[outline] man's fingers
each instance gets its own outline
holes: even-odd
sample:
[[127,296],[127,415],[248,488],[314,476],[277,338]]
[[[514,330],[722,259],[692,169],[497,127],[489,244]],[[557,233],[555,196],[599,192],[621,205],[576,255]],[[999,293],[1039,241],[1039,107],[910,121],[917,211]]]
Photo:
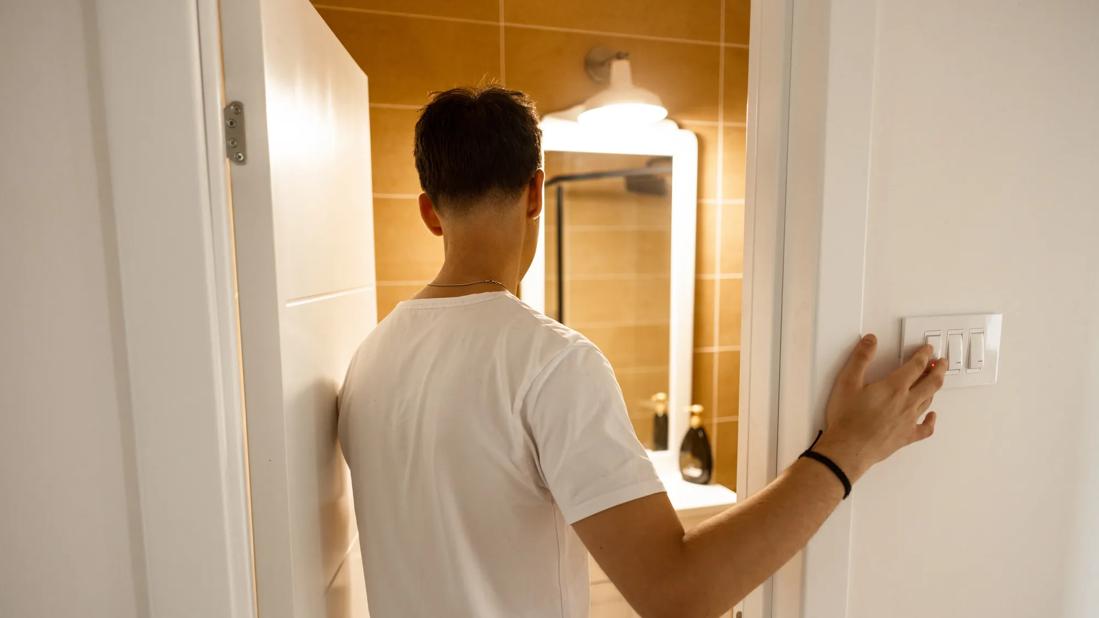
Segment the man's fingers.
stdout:
[[930,345],[923,345],[915,351],[911,357],[899,368],[890,375],[889,380],[895,383],[899,387],[906,389],[910,389],[924,373],[931,359],[931,355],[933,350]]
[[947,364],[942,358],[932,362],[932,366],[926,373],[921,376],[911,388],[909,397],[911,401],[919,401],[930,400],[936,392],[942,388],[945,378],[947,368]]
[[916,425],[915,432],[915,437],[913,441],[918,441],[923,440],[933,435],[937,416],[936,412],[932,411],[926,414],[926,416],[922,422]]
[[914,418],[918,419],[924,415],[930,407],[933,402],[933,398],[929,398],[919,402],[912,410]]
[[847,362],[841,371],[837,382],[860,389],[865,383],[865,373],[875,354],[877,342],[876,336],[872,334],[866,334],[855,346]]

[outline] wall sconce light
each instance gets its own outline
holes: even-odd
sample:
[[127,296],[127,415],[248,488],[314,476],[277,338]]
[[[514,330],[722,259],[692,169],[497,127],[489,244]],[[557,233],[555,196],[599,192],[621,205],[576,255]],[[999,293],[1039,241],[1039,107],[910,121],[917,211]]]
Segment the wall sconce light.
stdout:
[[608,87],[587,100],[577,119],[581,123],[586,125],[623,126],[652,124],[664,119],[668,113],[658,96],[651,91],[635,86],[632,81],[630,61],[626,52],[617,52],[597,47],[588,52],[585,58],[585,67],[590,77],[597,83],[609,83]]

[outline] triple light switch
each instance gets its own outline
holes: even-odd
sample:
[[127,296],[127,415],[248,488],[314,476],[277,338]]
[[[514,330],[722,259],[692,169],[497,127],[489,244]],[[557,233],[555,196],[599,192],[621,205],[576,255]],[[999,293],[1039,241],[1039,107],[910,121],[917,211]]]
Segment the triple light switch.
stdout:
[[939,330],[924,332],[925,343],[931,345],[934,351],[932,355],[936,358],[944,358],[948,364],[948,372],[959,372],[963,370],[979,371],[983,369],[985,356],[985,334],[983,330],[974,330],[968,333],[959,330],[949,331],[945,333]]
[[932,345],[934,357],[944,359],[947,364],[947,372],[944,388],[990,384],[995,383],[997,378],[1002,314],[968,314],[962,315],[928,316],[907,318],[903,319],[902,338],[902,359],[906,357],[922,344]]

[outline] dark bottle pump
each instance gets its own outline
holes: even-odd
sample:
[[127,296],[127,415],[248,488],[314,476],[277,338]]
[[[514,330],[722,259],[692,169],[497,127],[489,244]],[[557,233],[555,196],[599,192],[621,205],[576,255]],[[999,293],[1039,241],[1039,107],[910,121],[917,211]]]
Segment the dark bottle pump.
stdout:
[[668,426],[667,403],[667,394],[663,392],[659,392],[650,397],[654,410],[652,440],[652,449],[656,451],[668,450]]
[[682,478],[686,481],[701,484],[708,484],[712,476],[713,461],[712,453],[707,434],[702,426],[701,413],[703,409],[702,405],[695,404],[689,407],[690,415],[690,426],[682,442],[679,459]]

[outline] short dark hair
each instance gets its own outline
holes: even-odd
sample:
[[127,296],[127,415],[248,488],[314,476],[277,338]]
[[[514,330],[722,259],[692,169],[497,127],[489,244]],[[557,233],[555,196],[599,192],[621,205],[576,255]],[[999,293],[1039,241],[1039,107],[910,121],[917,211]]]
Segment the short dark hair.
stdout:
[[541,166],[541,132],[534,104],[525,93],[490,85],[476,88],[457,88],[433,94],[431,101],[423,108],[415,128],[415,162],[422,188],[440,210],[453,212],[464,210],[475,202],[487,199],[500,200],[516,198]]

